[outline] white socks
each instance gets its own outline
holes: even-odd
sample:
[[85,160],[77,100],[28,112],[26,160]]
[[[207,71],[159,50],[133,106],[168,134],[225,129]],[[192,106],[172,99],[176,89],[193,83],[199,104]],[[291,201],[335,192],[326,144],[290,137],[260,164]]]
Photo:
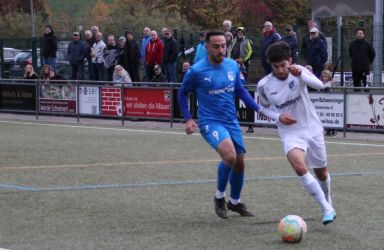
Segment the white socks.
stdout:
[[320,185],[312,175],[312,174],[308,172],[304,175],[299,177],[300,181],[302,185],[305,189],[316,201],[321,207],[323,212],[328,211],[333,207],[328,203],[326,199],[323,191]]
[[331,179],[329,173],[325,181],[318,180],[319,183],[324,193],[326,199],[330,205],[332,205],[331,192]]
[[225,192],[221,192],[218,190],[217,189],[215,196],[217,199],[220,199],[225,197]]

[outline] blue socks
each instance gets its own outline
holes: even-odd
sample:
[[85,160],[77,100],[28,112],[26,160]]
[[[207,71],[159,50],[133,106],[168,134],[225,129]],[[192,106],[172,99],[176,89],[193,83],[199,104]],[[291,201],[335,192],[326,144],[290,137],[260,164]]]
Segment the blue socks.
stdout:
[[[230,198],[234,199],[235,200],[240,200],[240,194],[243,186],[244,180],[244,171],[239,172],[233,171],[231,172],[230,181],[229,179],[231,186]],[[236,205],[235,203],[234,205]]]
[[228,181],[231,171],[232,168],[222,162],[220,162],[219,166],[218,164],[217,181],[217,190],[223,193],[225,192]]

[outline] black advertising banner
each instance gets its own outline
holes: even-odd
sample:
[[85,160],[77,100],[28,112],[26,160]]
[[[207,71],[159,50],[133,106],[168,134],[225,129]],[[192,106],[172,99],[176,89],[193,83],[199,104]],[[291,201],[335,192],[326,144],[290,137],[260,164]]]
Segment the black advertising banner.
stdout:
[[27,111],[36,111],[36,88],[34,85],[10,84],[0,84],[0,109]]
[[[255,121],[255,112],[251,109],[246,107],[246,106],[243,101],[236,97],[236,106],[238,118],[239,122],[247,122],[254,123]],[[255,95],[254,91],[249,91],[250,94],[253,98]]]

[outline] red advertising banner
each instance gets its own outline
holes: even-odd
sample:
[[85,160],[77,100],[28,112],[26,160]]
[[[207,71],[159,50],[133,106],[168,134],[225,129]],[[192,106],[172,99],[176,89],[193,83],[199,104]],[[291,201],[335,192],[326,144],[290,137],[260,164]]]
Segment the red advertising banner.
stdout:
[[72,113],[76,113],[76,101],[72,100],[58,100],[44,99],[40,99],[40,111],[43,112],[53,112]]
[[154,118],[171,118],[171,90],[163,88],[162,89],[128,88],[124,88],[124,104],[125,110],[124,115],[129,116],[143,117]]

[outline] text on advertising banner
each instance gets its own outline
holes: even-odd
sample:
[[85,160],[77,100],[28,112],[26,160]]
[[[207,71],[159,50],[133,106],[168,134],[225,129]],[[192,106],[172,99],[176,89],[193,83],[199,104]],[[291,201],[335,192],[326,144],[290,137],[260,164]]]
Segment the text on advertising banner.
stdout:
[[125,111],[124,115],[129,116],[141,117],[156,118],[171,118],[171,90],[164,88],[155,89],[147,88],[149,89],[141,88],[124,88],[124,105]]

